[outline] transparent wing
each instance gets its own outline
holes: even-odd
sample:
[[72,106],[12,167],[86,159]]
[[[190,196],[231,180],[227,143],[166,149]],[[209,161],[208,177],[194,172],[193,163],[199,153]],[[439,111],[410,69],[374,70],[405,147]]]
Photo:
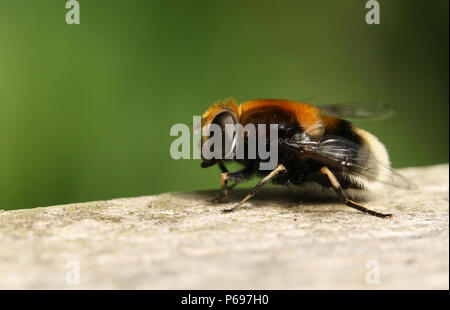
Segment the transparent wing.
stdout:
[[386,184],[396,187],[406,189],[413,189],[417,186],[386,164],[379,161],[367,150],[363,147],[345,138],[337,136],[325,136],[318,141],[299,141],[288,143],[292,146],[295,145],[302,150],[304,155],[310,158],[321,162],[340,171],[344,172],[348,174],[362,177],[372,181],[380,182]]
[[342,103],[327,105],[322,105],[317,107],[326,114],[330,114],[342,118],[354,119],[375,120],[380,120],[385,119],[391,117],[395,113],[394,109],[390,106],[386,104],[379,102],[355,102],[351,103]]

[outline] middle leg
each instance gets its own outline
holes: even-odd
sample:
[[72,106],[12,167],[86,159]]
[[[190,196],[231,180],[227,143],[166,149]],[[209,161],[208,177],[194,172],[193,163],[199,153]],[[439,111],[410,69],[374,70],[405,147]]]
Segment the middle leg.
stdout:
[[281,164],[280,164],[260,181],[246,197],[240,201],[237,205],[230,209],[226,209],[222,211],[224,213],[228,213],[233,212],[237,210],[247,201],[258,193],[264,184],[265,184],[278,174],[286,171],[286,168]]

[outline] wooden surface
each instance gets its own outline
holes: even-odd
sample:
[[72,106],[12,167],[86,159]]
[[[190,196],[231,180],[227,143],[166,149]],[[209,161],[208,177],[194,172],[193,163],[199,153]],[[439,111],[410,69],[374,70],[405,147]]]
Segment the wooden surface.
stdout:
[[[220,210],[233,204],[215,205],[208,202],[219,193],[215,191],[187,193],[168,193],[160,195],[23,210],[0,212],[0,288],[45,289],[49,288],[66,289],[97,288],[112,289],[393,289],[449,289],[449,166],[446,164],[424,168],[409,168],[401,171],[419,186],[419,190],[405,191],[389,189],[383,196],[365,203],[369,207],[379,211],[393,213],[394,219],[381,219],[366,215],[332,201],[316,201],[297,188],[270,187],[236,213],[223,215]],[[247,194],[247,189],[236,189],[231,198],[235,201]]]

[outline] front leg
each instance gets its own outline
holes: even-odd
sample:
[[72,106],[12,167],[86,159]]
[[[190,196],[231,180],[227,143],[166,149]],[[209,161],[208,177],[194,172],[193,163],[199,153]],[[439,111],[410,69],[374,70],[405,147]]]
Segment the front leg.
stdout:
[[228,182],[234,182],[233,186],[239,183],[247,181],[252,177],[254,173],[254,169],[249,166],[239,171],[233,172],[228,172],[226,168],[223,164],[219,166],[223,172],[222,173],[220,178],[221,192],[220,196],[213,200],[213,202],[218,203],[224,202],[228,200],[231,187],[228,186]]

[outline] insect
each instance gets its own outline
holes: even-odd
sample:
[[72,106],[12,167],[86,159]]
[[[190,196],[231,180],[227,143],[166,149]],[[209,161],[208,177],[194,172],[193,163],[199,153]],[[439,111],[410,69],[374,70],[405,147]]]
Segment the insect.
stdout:
[[[206,159],[202,156],[202,167],[206,168],[217,164],[222,172],[220,179],[221,188],[220,195],[215,201],[223,202],[228,199],[230,188],[228,184],[232,182],[236,184],[250,180],[256,174],[263,178],[234,208],[222,210],[225,214],[240,209],[244,203],[257,194],[265,183],[301,185],[312,181],[326,188],[333,188],[340,201],[347,206],[377,217],[390,218],[392,214],[384,214],[371,210],[348,198],[348,190],[366,191],[375,183],[382,183],[405,189],[412,189],[415,185],[391,168],[387,151],[383,144],[372,134],[351,124],[346,118],[383,118],[389,116],[392,111],[388,106],[377,103],[353,103],[330,105],[317,107],[306,103],[275,99],[260,99],[248,101],[238,105],[233,98],[212,105],[202,116],[202,130],[214,123],[224,130],[226,125],[268,124],[276,124],[278,128],[278,164],[275,169],[268,171],[259,169],[260,158],[249,159],[245,157],[241,159],[231,158],[244,166],[242,170],[229,172],[224,164],[225,160],[220,158]],[[235,146],[237,142],[236,136],[224,135],[222,139],[232,139],[231,143]],[[202,145],[211,137],[207,135],[202,137]],[[240,143],[247,143],[244,138]]]

